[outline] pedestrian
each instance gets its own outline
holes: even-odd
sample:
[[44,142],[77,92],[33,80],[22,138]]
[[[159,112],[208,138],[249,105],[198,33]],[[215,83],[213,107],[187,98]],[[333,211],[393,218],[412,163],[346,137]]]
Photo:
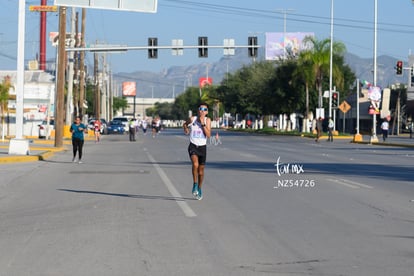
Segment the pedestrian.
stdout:
[[146,118],[143,119],[145,120],[142,120],[141,124],[142,130],[144,134],[145,135],[146,135],[148,123]]
[[152,136],[153,138],[157,135],[159,134],[161,126],[161,120],[159,116],[156,116],[153,120],[151,124],[152,124]]
[[129,127],[129,141],[136,141],[135,138],[135,119],[131,119],[128,123]]
[[82,163],[82,159],[84,140],[84,133],[87,133],[87,127],[81,122],[81,118],[76,116],[74,124],[73,122],[70,128],[70,132],[72,133],[73,156],[72,162],[76,162],[76,155],[78,152],[78,164]]
[[316,122],[316,137],[315,141],[318,142],[319,142],[319,138],[321,137],[322,133],[322,126],[323,118],[321,117],[320,116]]
[[409,124],[409,127],[410,139],[412,139],[413,130],[414,124],[414,122],[411,121]]
[[385,118],[381,125],[382,132],[383,136],[383,142],[385,142],[388,137],[389,125],[388,121]]
[[101,124],[101,123],[100,119],[96,119],[94,122],[94,129],[95,139],[95,143],[100,141]]
[[184,133],[189,136],[190,143],[188,147],[188,151],[192,164],[192,169],[193,185],[192,194],[200,201],[203,197],[202,192],[202,188],[204,177],[204,170],[206,161],[207,149],[207,140],[211,135],[211,119],[207,117],[208,111],[208,105],[205,103],[201,103],[198,108],[198,116],[193,116],[187,119],[183,126]]
[[334,123],[331,117],[329,117],[328,124],[328,141],[333,142],[333,135]]

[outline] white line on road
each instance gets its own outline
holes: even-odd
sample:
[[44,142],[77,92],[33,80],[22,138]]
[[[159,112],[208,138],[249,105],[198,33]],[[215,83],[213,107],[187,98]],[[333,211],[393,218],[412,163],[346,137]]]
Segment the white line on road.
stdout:
[[373,189],[373,187],[368,185],[353,181],[345,179],[340,179],[341,181],[353,184],[359,186],[363,188],[369,189]]
[[196,214],[187,203],[188,202],[177,200],[180,198],[182,198],[182,196],[177,190],[161,167],[157,164],[156,160],[145,150],[146,153],[149,159],[152,163],[152,164],[160,176],[165,185],[171,194],[174,198],[178,198],[175,200],[178,205],[182,210],[187,217],[194,217],[198,216]]
[[374,187],[360,183],[353,181],[345,179],[326,179],[332,182],[334,182],[353,189],[357,189],[362,188],[371,189]]

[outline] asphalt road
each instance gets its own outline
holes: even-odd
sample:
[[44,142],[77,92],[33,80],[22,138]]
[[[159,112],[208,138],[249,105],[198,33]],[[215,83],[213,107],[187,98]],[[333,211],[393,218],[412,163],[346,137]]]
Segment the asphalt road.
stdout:
[[177,130],[166,130],[156,137],[139,136],[137,142],[129,142],[126,135],[105,135],[100,143],[86,142],[83,164],[72,163],[71,151],[57,153],[48,160],[30,163],[6,164],[0,166],[0,275],[264,275],[358,275],[387,276],[414,275],[414,150],[410,148],[387,147],[357,144],[336,140],[332,143],[297,137],[252,136],[247,134],[221,133],[222,145],[208,147],[206,178],[201,202],[192,198],[191,166],[187,153],[188,138]]

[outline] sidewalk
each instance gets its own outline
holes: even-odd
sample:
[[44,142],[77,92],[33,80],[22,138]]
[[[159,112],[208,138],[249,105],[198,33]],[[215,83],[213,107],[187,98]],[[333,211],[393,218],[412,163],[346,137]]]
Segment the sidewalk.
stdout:
[[[405,133],[398,135],[389,135],[386,141],[384,142],[381,134],[377,134],[377,136],[378,142],[372,143],[370,142],[371,138],[370,136],[366,135],[363,136],[363,141],[359,142],[355,142],[353,143],[368,144],[383,146],[392,146],[401,147],[414,148],[414,136],[411,140],[409,134]],[[351,142],[353,138],[354,137],[351,137]]]
[[[0,165],[6,163],[30,162],[37,161],[45,160],[52,156],[55,152],[64,151],[71,149],[71,140],[67,139],[63,139],[63,147],[55,147],[54,144],[55,142],[53,138],[48,140],[35,138],[31,138],[26,138],[29,142],[29,155],[9,155],[9,143],[10,139],[0,140]],[[94,139],[90,137],[85,137],[85,141],[90,140]]]

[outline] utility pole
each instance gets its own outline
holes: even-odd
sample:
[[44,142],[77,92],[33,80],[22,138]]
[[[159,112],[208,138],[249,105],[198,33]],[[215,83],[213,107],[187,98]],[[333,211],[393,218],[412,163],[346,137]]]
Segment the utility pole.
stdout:
[[98,70],[99,62],[98,53],[94,53],[94,75],[95,93],[95,119],[98,120],[100,119],[100,83],[99,79]]
[[[74,73],[75,79],[73,84],[74,88],[73,98],[74,110],[74,117],[79,115],[79,60],[78,56],[79,52],[75,52],[74,57],[75,55],[74,62]],[[79,19],[78,12],[76,12],[75,19],[75,33],[78,34],[78,25]],[[76,38],[76,46],[79,46],[79,43]]]
[[59,6],[59,29],[58,62],[57,90],[55,110],[55,147],[63,147],[63,134],[64,112],[64,100],[65,78],[65,63],[66,55],[65,48],[66,26],[66,18],[67,8],[63,6]]
[[[84,107],[85,95],[85,78],[86,80],[85,64],[84,59],[85,61],[85,53],[84,51],[80,51],[79,73],[79,79],[80,77],[79,86],[79,116],[83,117],[85,113]],[[81,47],[85,47],[85,33],[86,9],[82,7],[81,31]]]
[[283,33],[283,58],[285,61],[287,57],[286,52],[286,27],[287,13],[290,12],[295,11],[292,9],[282,9],[278,10],[280,11],[284,14],[284,18]]
[[[65,123],[66,125],[70,125],[72,121],[73,102],[73,92],[74,60],[74,52],[72,51],[68,53],[69,57],[69,63],[68,76],[67,87],[68,91],[67,96],[66,110]],[[72,7],[71,10],[71,28],[70,43],[70,47],[75,47],[76,43],[75,39],[77,34],[75,34],[75,22],[76,16],[74,7]]]

